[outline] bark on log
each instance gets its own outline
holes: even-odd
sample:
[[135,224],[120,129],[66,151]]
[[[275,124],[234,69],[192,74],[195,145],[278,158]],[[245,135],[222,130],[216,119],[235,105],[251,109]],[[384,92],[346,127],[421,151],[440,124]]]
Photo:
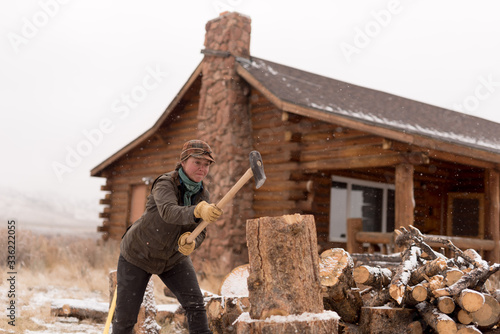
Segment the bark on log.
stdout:
[[65,317],[74,317],[80,320],[89,319],[98,322],[103,323],[106,321],[108,313],[107,304],[102,305],[102,303],[96,303],[91,307],[89,303],[81,300],[69,299],[63,299],[59,300],[56,300],[51,303],[51,315],[58,317],[60,316]]
[[262,333],[283,334],[299,333],[304,334],[338,334],[339,318],[335,312],[329,311],[324,311],[320,313],[305,313],[298,315],[281,316],[277,315],[262,320],[252,319],[248,313],[243,313],[235,322],[238,334],[258,334]]
[[415,271],[411,273],[411,277],[409,283],[411,285],[415,285],[421,282],[427,278],[425,277],[431,277],[439,274],[443,272],[447,269],[446,259],[442,258],[437,258],[428,262],[423,265],[418,267]]
[[476,323],[480,329],[488,329],[494,326],[499,323],[500,319],[500,306],[498,301],[493,297],[489,295],[484,295],[485,301],[482,307],[477,311],[470,314],[472,318],[474,323]]
[[339,248],[335,248],[324,251],[320,256],[320,268],[319,272],[321,283],[323,287],[323,296],[324,308],[327,310],[332,310],[337,312],[343,321],[350,323],[355,323],[358,321],[361,308],[363,304],[359,291],[356,288],[356,284],[352,275],[353,262],[349,254],[343,249]]
[[487,265],[476,268],[472,270],[468,273],[463,275],[459,280],[452,285],[448,287],[440,289],[434,290],[433,293],[435,297],[456,295],[465,289],[472,287],[476,287],[478,283],[484,276],[488,274],[489,268]]
[[350,254],[353,260],[357,262],[359,261],[364,262],[371,263],[375,262],[390,263],[394,263],[399,264],[402,260],[401,254],[400,253],[388,254],[377,254],[361,253],[363,254],[356,253],[352,253],[354,254]]
[[457,326],[455,322],[448,316],[440,312],[428,302],[423,302],[416,305],[417,310],[418,310],[428,325],[434,329],[437,333],[441,334],[456,333],[457,331]]
[[369,307],[374,307],[383,306],[390,302],[392,300],[391,299],[388,288],[383,289],[371,291],[368,295],[369,295],[369,297],[363,298],[364,302],[364,306]]
[[319,261],[314,216],[297,214],[278,217],[265,217],[247,221],[247,240],[249,255],[250,271],[248,279],[249,298],[251,306],[250,315],[252,319],[265,319],[273,315],[282,315],[301,314],[305,312],[318,313],[323,311],[323,301],[321,293],[321,283],[319,277]]
[[374,267],[364,265],[355,268],[353,272],[353,278],[356,283],[375,287],[379,288],[388,286],[390,284],[392,277],[392,271],[386,268]]
[[457,328],[458,328],[457,334],[482,334],[482,332],[474,326],[473,325],[469,325],[457,324]]
[[405,291],[411,276],[411,272],[417,268],[418,262],[418,256],[421,252],[420,249],[414,246],[410,246],[404,254],[402,264],[398,268],[392,279],[389,289],[390,294],[393,299],[400,305],[405,295]]
[[415,317],[415,313],[414,309],[402,308],[372,307],[364,307],[361,309],[360,324],[361,332],[364,333],[376,334],[395,333],[410,333],[410,324],[413,323]]
[[248,297],[236,297],[214,296],[207,303],[206,309],[210,328],[214,334],[221,334],[236,333],[236,326],[232,324],[237,320],[240,315],[250,310],[250,303]]

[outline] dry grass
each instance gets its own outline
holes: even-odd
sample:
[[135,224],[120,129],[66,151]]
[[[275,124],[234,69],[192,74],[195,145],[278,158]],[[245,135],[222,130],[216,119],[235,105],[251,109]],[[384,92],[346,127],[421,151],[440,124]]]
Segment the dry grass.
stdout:
[[[0,322],[0,331],[12,331],[16,333],[21,333],[27,330],[34,331],[43,330],[43,324],[54,322],[50,314],[50,301],[47,296],[55,298],[92,299],[106,303],[109,299],[109,285],[108,275],[111,270],[115,270],[119,254],[119,244],[115,241],[102,242],[93,238],[86,238],[75,236],[48,236],[36,234],[28,230],[18,230],[16,234],[16,300],[17,308],[15,329],[5,321]],[[171,303],[176,301],[163,295],[163,283],[155,276],[155,297],[157,304]],[[7,270],[3,270],[0,274],[1,283],[0,287],[2,291],[8,291],[7,278]],[[1,305],[6,305],[10,301],[5,293],[0,298]],[[0,243],[0,249],[7,249],[7,238],[1,238]],[[0,257],[0,264],[3,268],[7,268],[6,257]]]

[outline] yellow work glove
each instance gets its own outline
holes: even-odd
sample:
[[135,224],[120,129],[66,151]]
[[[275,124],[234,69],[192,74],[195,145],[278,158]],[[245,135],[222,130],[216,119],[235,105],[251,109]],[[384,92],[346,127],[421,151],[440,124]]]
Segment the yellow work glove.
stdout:
[[223,211],[214,204],[210,204],[205,201],[202,201],[195,207],[194,214],[196,218],[200,218],[209,223],[213,223],[214,222],[222,215]]
[[186,232],[182,234],[178,240],[179,252],[187,256],[191,254],[195,248],[195,241],[194,241],[190,243],[186,243],[186,240],[191,233],[192,232]]

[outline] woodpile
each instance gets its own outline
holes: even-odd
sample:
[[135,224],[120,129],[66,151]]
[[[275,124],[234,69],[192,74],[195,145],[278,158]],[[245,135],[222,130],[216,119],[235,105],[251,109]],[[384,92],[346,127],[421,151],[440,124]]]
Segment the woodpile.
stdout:
[[[500,269],[500,264],[489,265],[475,250],[469,249],[462,251],[446,239],[423,235],[411,225],[408,229],[402,228],[396,231],[395,244],[402,249],[401,254],[381,255],[350,254],[342,249],[329,249],[320,255],[320,276],[323,289],[323,298],[325,309],[335,311],[339,314],[346,333],[482,333],[493,332],[500,324],[500,307],[498,293],[486,284],[488,278]],[[431,248],[428,243],[440,243],[451,256],[447,257]]]

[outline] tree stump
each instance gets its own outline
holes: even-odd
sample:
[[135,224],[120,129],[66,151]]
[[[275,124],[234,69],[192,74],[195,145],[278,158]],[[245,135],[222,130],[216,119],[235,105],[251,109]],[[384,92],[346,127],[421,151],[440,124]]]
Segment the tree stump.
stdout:
[[374,334],[397,333],[411,333],[409,329],[414,327],[409,325],[413,323],[415,316],[415,310],[404,308],[373,307],[372,307],[363,307],[361,310],[360,323],[361,333]]
[[297,214],[278,217],[265,217],[247,221],[247,239],[249,255],[250,271],[248,279],[249,300],[252,305],[250,315],[252,319],[264,319],[272,315],[282,315],[301,314],[305,312],[318,313],[323,311],[323,304],[321,292],[321,285],[318,273],[319,259],[317,251],[317,240],[314,219],[312,215],[302,216]]
[[338,333],[338,316],[335,312],[324,311],[319,274],[319,258],[317,250],[317,243],[315,223],[313,215],[302,215],[296,214],[277,217],[265,217],[247,221],[247,241],[249,256],[250,271],[248,278],[248,288],[251,307],[250,312],[242,314],[235,323],[239,334],[267,333],[300,333],[323,334]]

